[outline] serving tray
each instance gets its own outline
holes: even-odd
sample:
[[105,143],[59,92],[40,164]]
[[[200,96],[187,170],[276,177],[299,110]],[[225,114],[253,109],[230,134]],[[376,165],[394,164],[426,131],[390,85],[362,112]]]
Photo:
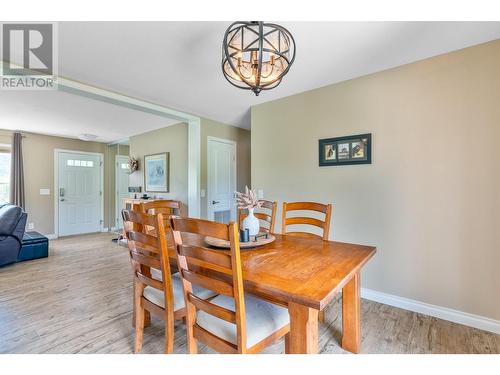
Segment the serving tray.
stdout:
[[[254,236],[250,236],[251,240],[247,242],[240,242],[240,249],[246,249],[253,248],[265,245],[271,243],[275,241],[275,237],[269,233],[268,238],[262,237],[258,237],[256,242],[254,240]],[[214,247],[223,248],[230,248],[230,242],[228,241],[215,238],[206,236],[205,239],[206,244]]]

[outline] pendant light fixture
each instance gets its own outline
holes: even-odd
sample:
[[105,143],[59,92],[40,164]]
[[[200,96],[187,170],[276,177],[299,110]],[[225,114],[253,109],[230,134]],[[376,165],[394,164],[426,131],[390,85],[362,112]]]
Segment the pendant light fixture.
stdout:
[[280,84],[283,78],[288,72],[295,58],[295,43],[293,37],[289,31],[280,25],[255,21],[248,22],[244,21],[237,21],[230,25],[224,34],[223,47],[222,69],[225,77],[231,84],[239,88],[253,91],[258,96],[261,91],[274,88]]

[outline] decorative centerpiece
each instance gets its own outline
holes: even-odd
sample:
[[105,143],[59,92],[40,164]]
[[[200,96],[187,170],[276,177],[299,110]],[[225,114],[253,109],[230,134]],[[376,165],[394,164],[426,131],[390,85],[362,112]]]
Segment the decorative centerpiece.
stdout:
[[254,208],[262,206],[262,202],[258,200],[254,189],[249,189],[246,185],[245,189],[245,193],[236,192],[237,201],[237,205],[239,209],[245,209],[248,211],[248,215],[242,222],[242,229],[249,229],[249,235],[252,236],[258,235],[260,226],[259,220],[254,216]]

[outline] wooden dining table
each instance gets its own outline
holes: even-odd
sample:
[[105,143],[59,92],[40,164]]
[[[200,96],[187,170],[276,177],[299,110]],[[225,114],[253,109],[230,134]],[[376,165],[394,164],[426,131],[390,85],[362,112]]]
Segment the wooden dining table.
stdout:
[[[375,247],[287,235],[275,234],[276,240],[269,244],[259,247],[241,250],[242,267],[245,292],[251,293],[259,297],[288,308],[290,316],[290,341],[287,353],[308,354],[318,353],[318,315],[334,298],[337,293],[342,292],[342,348],[353,353],[359,353],[361,338],[360,274],[362,268],[376,252]],[[177,259],[170,233],[167,237],[170,263],[176,265]],[[203,238],[191,239],[190,241],[203,242]]]

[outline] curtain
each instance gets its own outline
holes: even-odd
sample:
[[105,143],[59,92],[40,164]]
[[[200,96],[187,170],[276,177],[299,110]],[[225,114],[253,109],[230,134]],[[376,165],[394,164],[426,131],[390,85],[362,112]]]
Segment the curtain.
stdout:
[[22,134],[17,132],[13,134],[11,154],[11,168],[10,193],[11,203],[15,205],[19,206],[24,209],[25,207],[24,175],[23,167],[22,144]]

